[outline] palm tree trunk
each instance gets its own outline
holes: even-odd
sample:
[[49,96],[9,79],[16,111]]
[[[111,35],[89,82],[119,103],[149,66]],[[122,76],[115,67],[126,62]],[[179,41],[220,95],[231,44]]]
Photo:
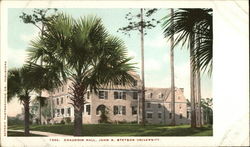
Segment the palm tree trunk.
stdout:
[[82,134],[82,111],[80,111],[76,109],[74,109],[74,136],[81,136]]
[[193,51],[193,38],[194,40],[193,36],[194,37],[192,33],[190,35],[190,90],[191,98],[190,96],[191,100],[191,127],[194,128],[196,127],[196,109],[195,102],[196,104],[195,98],[194,83],[194,67],[192,63]]
[[[41,111],[41,106],[42,108],[41,103],[41,99],[40,100],[39,103],[39,123],[42,124],[42,123],[41,114],[42,116]],[[43,41],[44,33],[44,26],[42,23],[41,32],[41,37]],[[43,66],[43,54],[40,59],[40,65]],[[42,91],[40,91],[39,94],[40,98],[41,98],[42,95]]]
[[[82,134],[82,126],[83,122],[82,119],[82,115],[84,108],[84,101],[85,103],[84,94],[86,93],[86,89],[84,87],[81,83],[82,82],[76,82],[73,86],[73,91],[74,99],[73,97],[74,113],[74,135],[77,136],[81,136]],[[79,79],[81,78],[76,78]],[[80,79],[79,81],[81,81]]]
[[23,103],[24,109],[24,118],[25,116],[24,121],[24,132],[25,136],[28,136],[29,134],[29,99],[25,99]]
[[[172,116],[171,125],[173,125],[173,127],[176,123],[175,122],[175,87],[174,72],[174,37],[175,36],[171,35],[171,43],[170,56],[171,72],[171,110]],[[174,14],[173,9],[171,9],[171,23],[173,23],[173,16]],[[174,34],[174,30],[171,31],[173,31],[172,34]]]
[[[39,101],[39,122],[40,126],[42,123],[41,114],[42,116],[41,111],[41,106],[42,108],[41,103],[41,99]],[[38,95],[40,95],[40,99],[41,97],[41,93]]]
[[143,26],[144,28],[143,23],[143,8],[139,9],[141,10],[141,31],[140,29],[141,35],[141,67],[142,83],[142,122],[141,122],[144,127],[145,123],[145,88],[144,73],[144,35]]
[[[198,106],[198,115],[199,113],[198,117],[199,127],[202,127],[202,123],[201,108],[201,86],[200,71],[200,66],[199,55],[200,41],[198,38],[198,51],[197,49],[198,54],[197,59],[197,90]],[[198,37],[199,39],[200,38],[199,34],[198,33]]]

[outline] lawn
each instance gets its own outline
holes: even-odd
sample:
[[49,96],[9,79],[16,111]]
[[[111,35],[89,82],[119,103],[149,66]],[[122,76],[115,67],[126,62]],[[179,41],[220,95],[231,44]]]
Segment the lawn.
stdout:
[[[25,133],[23,132],[9,131],[7,132],[8,136],[14,136],[12,137],[17,136],[15,137],[21,136],[19,137],[27,136],[23,134]],[[34,137],[35,136],[42,137],[42,135],[32,134],[28,135]]]
[[[190,125],[173,126],[157,125],[147,125],[143,127],[143,126],[135,124],[86,124],[84,125],[83,126],[83,136],[211,136],[213,135],[212,131],[212,127],[207,125],[201,128],[190,128]],[[73,135],[73,125],[55,124],[57,125],[31,125],[30,128],[31,130],[47,132],[69,135]],[[17,125],[12,125],[14,126],[10,126],[7,128],[14,130],[23,130],[23,126]]]

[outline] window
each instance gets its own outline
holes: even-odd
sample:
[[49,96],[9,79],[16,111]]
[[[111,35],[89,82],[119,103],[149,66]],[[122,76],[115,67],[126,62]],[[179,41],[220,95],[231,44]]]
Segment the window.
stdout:
[[133,99],[138,99],[138,93],[137,92],[133,92]]
[[71,112],[69,107],[67,110],[68,116],[71,116]]
[[64,109],[61,109],[61,114],[63,117],[64,113]]
[[187,118],[189,118],[189,112],[187,110]]
[[152,112],[147,112],[147,118],[152,118],[153,114]]
[[159,98],[163,98],[164,95],[161,93],[159,94]]
[[122,106],[122,114],[125,115],[126,115],[126,106]]
[[99,99],[107,99],[108,97],[108,91],[99,91]]
[[182,114],[180,114],[180,119],[182,119]]
[[60,109],[57,109],[57,118],[60,114]]
[[160,112],[158,112],[158,118],[162,118],[162,113]]
[[90,115],[91,109],[90,110],[90,105],[86,105],[86,111],[88,115]]
[[150,98],[154,97],[153,96],[153,93],[150,93]]
[[180,99],[180,96],[178,96],[178,99]]
[[132,115],[138,114],[137,113],[137,106],[132,106]]
[[62,92],[64,92],[64,87],[62,85]]
[[172,113],[169,113],[169,119],[172,119]]
[[126,97],[126,92],[114,92],[114,99],[124,99],[125,101]]
[[161,104],[158,104],[158,108],[161,108]]
[[115,106],[113,107],[114,111],[113,109],[114,115],[120,114],[125,115],[126,115],[126,107],[124,106],[122,106],[118,105],[120,106]]
[[151,103],[147,103],[147,108],[150,108],[151,107]]
[[90,97],[90,91],[87,91],[87,99],[91,98]]
[[63,96],[61,99],[61,104],[63,104]]

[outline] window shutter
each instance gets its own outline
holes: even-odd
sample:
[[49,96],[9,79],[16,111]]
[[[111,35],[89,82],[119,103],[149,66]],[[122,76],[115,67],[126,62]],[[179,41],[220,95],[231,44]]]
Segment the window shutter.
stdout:
[[124,106],[122,106],[122,114],[125,115],[126,115],[126,107]]
[[108,91],[105,91],[105,99],[108,99]]
[[101,91],[98,91],[98,96],[100,100],[101,98]]
[[126,100],[126,92],[123,92],[123,99]]
[[113,111],[115,116],[118,112],[118,107],[117,106],[113,106]]
[[114,92],[114,99],[118,99],[118,92]]
[[133,99],[137,99],[138,97],[138,96],[137,92],[133,92]]

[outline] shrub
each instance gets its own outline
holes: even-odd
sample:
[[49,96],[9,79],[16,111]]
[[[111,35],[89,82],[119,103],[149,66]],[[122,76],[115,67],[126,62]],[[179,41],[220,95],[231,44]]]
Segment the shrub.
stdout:
[[101,123],[109,123],[108,119],[107,112],[101,111],[101,113],[99,121]]
[[64,120],[66,123],[66,124],[70,124],[71,122],[71,118],[69,117],[65,117]]
[[8,124],[9,126],[14,125],[23,125],[23,122],[25,122],[17,117],[8,117]]
[[60,123],[61,124],[65,124],[65,122],[63,118]]

